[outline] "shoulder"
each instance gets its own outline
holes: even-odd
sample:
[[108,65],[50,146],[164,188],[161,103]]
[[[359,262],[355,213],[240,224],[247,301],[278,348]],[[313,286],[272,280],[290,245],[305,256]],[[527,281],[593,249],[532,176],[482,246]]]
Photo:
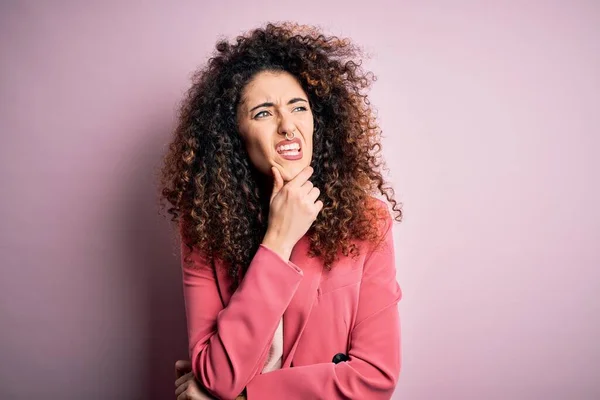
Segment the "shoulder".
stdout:
[[375,230],[372,234],[371,239],[363,241],[361,253],[364,249],[366,257],[368,257],[373,253],[386,247],[389,247],[389,244],[392,234],[393,219],[389,208],[386,202],[373,196],[368,196],[365,202],[365,208],[364,210],[366,217],[375,228]]
[[196,242],[193,237],[193,227],[183,220],[180,220],[178,226],[178,237],[180,244],[180,255],[184,272],[191,272],[201,270],[214,270],[214,261],[202,248],[201,243]]
[[387,232],[391,229],[392,223],[392,217],[387,203],[382,200],[377,198],[373,196],[368,196],[366,200],[366,204],[365,211],[373,221],[377,228],[378,235],[380,239],[385,236]]

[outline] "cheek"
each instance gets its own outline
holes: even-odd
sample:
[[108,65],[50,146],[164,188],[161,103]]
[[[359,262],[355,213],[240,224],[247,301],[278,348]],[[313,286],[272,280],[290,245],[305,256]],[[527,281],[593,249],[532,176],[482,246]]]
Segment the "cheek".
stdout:
[[305,132],[308,132],[309,134],[310,135],[306,138],[310,141],[311,144],[313,142],[314,132],[314,123],[312,119],[311,120],[306,122],[305,128]]
[[259,154],[264,156],[268,156],[270,154],[269,149],[269,144],[264,141],[259,140],[255,140],[253,143],[254,151]]
[[[305,140],[309,146],[310,153],[311,152],[312,152],[314,141],[314,135],[312,134],[309,136],[305,137]],[[312,130],[308,132],[313,132]]]
[[252,136],[247,139],[246,144],[246,149],[251,159],[256,163],[262,161],[267,158],[271,155],[269,144],[264,141],[265,140],[261,140],[256,136]]

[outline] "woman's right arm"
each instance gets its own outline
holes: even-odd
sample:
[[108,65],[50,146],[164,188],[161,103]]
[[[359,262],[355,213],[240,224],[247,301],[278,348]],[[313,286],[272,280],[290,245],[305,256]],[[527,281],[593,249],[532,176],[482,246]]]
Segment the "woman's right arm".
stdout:
[[218,398],[232,399],[241,393],[249,382],[262,370],[277,326],[295,293],[303,277],[303,271],[289,260],[291,249],[310,227],[324,205],[318,198],[320,192],[308,180],[314,169],[307,167],[285,185],[278,169],[273,167],[274,185],[270,200],[269,225],[265,236],[250,264],[241,283],[231,297],[227,306],[223,307],[216,280],[216,274],[213,268],[198,251],[187,252],[187,246],[182,244],[182,261],[186,255],[192,260],[191,266],[183,262],[183,285],[187,319],[191,362],[194,375],[205,388]]
[[202,386],[218,398],[233,399],[241,393],[249,381],[262,370],[275,331],[303,276],[301,269],[290,261],[286,261],[271,249],[261,244],[250,264],[245,276],[237,290],[233,293],[227,306],[223,307],[217,284],[215,271],[197,251],[187,252],[187,245],[182,245],[182,258],[188,254],[193,265],[182,264],[184,297],[185,301],[191,362],[194,374]]

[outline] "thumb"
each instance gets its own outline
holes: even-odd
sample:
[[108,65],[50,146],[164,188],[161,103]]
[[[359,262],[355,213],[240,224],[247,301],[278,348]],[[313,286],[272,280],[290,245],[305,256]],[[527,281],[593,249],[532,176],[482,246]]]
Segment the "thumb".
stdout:
[[179,360],[175,363],[176,377],[178,378],[182,376],[186,373],[192,371],[192,369],[191,362],[187,360]]
[[273,167],[271,168],[273,175],[273,190],[271,196],[271,201],[276,194],[280,191],[284,184],[283,179],[281,175],[281,173],[277,167]]

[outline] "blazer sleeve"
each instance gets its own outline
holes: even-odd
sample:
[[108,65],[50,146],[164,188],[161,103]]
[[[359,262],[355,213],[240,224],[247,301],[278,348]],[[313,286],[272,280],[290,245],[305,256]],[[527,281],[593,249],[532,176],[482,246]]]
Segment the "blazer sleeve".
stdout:
[[281,369],[254,376],[247,386],[246,391],[248,400],[268,398],[303,399],[390,399],[396,386],[400,371],[400,324],[397,304],[401,298],[401,291],[396,279],[395,260],[391,216],[388,215],[385,225],[383,243],[369,254],[365,262],[359,297],[358,311],[355,325],[351,333],[349,348],[349,361],[337,363],[324,363]]
[[[213,396],[223,399],[233,399],[241,393],[253,377],[262,370],[274,333],[281,318],[302,279],[302,270],[290,261],[286,262],[276,253],[261,244],[255,254],[239,287],[232,295],[228,304],[224,308],[218,288],[215,269],[195,250],[189,253],[187,245],[182,243],[182,264],[183,289],[187,320],[190,355],[193,373],[199,381]],[[183,259],[186,254],[191,258],[191,265],[187,265]]]

